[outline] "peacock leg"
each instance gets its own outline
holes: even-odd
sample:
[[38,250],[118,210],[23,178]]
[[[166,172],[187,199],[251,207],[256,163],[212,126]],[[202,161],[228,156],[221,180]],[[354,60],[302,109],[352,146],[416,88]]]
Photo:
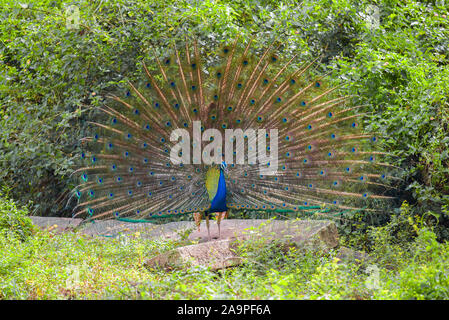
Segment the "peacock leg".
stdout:
[[212,240],[210,233],[209,222],[209,215],[206,215],[205,220],[206,218],[206,225],[207,227],[209,240]]
[[200,231],[200,227],[201,223],[202,215],[200,212],[196,212],[193,214],[195,223],[198,229],[198,233]]
[[226,217],[227,217],[227,212],[225,211],[223,212],[221,212],[217,213],[217,218],[218,232],[218,236],[219,240],[221,236],[221,231],[220,224],[222,219]]

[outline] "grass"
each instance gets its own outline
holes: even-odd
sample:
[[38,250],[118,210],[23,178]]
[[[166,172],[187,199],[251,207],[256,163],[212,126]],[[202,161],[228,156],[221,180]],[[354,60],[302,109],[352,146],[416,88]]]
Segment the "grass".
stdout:
[[448,299],[449,245],[436,242],[434,234],[424,229],[408,249],[401,247],[389,247],[390,253],[402,257],[392,265],[386,265],[381,256],[383,248],[372,253],[373,259],[368,262],[343,261],[337,258],[338,250],[332,250],[328,253],[291,247],[286,253],[273,244],[261,246],[244,244],[241,251],[246,263],[239,267],[214,272],[206,268],[198,267],[169,271],[145,268],[144,261],[148,258],[181,245],[183,242],[141,239],[137,234],[124,239],[94,238],[76,233],[54,234],[48,231],[39,231],[24,241],[12,236],[0,235],[0,298],[5,299]]
[[[38,230],[31,225],[25,208],[18,208],[10,201],[0,197],[0,214],[3,222],[0,228],[0,299],[449,299],[449,244],[437,242],[435,233],[424,226],[418,226],[412,223],[409,232],[415,233],[413,240],[399,241],[393,230],[400,225],[404,240],[406,227],[396,220],[385,226],[372,229],[362,237],[371,241],[369,260],[339,259],[339,248],[325,252],[308,248],[283,248],[274,243],[266,244],[253,241],[240,244],[238,252],[245,262],[240,266],[214,272],[206,267],[192,267],[170,271],[146,268],[143,262],[156,255],[186,244],[185,240],[143,239],[139,233],[113,238],[93,237],[74,232],[58,233],[48,230]],[[356,235],[351,239],[341,237],[344,245],[357,243]]]

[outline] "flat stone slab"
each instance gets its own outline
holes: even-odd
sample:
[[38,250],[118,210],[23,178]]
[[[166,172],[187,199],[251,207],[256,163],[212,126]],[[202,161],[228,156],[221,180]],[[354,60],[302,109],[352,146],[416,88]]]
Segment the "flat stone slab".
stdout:
[[278,240],[289,245],[304,246],[323,250],[338,247],[338,233],[335,223],[331,221],[321,220],[288,220],[284,221],[272,220],[236,220],[222,220],[222,235],[224,239],[204,242],[204,237],[207,236],[207,231],[197,231],[191,234],[188,238],[198,239],[200,243],[175,249],[152,258],[146,261],[145,265],[150,268],[160,267],[169,269],[187,266],[204,266],[209,267],[214,270],[237,265],[241,263],[242,259],[236,254],[235,249],[238,242],[235,240],[248,240],[253,239],[268,242],[274,240]]
[[33,216],[28,217],[32,220],[33,224],[41,228],[45,229],[50,228],[58,232],[66,231],[74,228],[78,226],[82,221],[82,219],[78,219],[54,217],[47,217]]

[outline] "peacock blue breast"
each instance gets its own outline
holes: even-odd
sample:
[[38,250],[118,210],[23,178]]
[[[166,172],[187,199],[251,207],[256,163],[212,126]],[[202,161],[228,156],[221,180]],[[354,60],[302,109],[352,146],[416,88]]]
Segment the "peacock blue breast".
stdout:
[[220,174],[217,191],[216,194],[211,203],[211,206],[209,210],[210,213],[218,212],[222,212],[227,210],[226,199],[226,186],[225,177],[222,170],[220,170]]

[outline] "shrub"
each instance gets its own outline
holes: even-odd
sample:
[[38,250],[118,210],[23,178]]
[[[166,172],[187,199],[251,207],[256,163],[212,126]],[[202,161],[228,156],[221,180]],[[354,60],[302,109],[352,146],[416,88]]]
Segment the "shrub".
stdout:
[[5,196],[5,192],[0,192],[0,233],[6,234],[8,236],[16,237],[21,240],[25,240],[33,233],[34,226],[31,220],[28,216],[28,210],[26,207],[18,208],[15,202],[9,199]]

